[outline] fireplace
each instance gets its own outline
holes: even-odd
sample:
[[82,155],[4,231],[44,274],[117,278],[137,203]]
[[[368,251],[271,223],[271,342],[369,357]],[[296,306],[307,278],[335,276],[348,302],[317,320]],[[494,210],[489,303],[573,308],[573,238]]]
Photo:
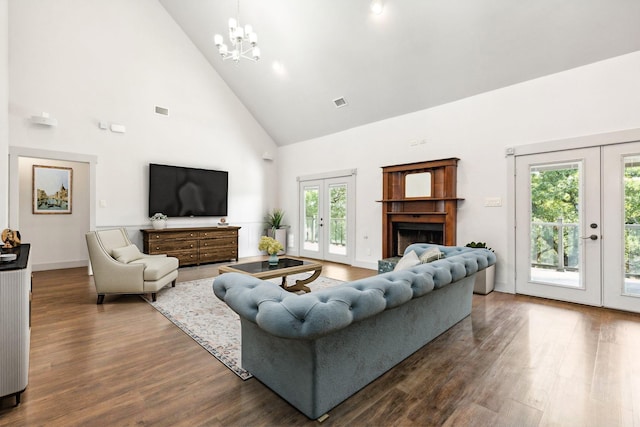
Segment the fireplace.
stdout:
[[394,232],[395,238],[393,256],[402,256],[406,248],[413,243],[430,243],[443,245],[444,241],[444,224],[420,223],[394,223],[395,233]]
[[412,243],[432,243],[452,246],[456,244],[457,203],[461,200],[456,195],[457,158],[444,159],[383,167],[383,197],[381,201],[383,210],[383,258],[402,256],[407,246]]

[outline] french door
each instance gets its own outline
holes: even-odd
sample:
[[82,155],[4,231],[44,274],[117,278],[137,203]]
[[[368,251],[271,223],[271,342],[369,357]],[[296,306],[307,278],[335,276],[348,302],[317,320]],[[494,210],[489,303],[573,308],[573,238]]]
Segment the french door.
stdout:
[[520,156],[516,160],[516,293],[574,302],[640,312],[640,143],[622,144]]
[[353,259],[354,203],[354,197],[350,193],[353,189],[353,176],[347,176],[313,180],[299,181],[300,193],[299,197],[300,203],[300,236],[298,240],[300,244],[300,256],[319,259],[342,263],[351,264]]
[[516,292],[524,294],[591,305],[601,305],[601,268],[600,173],[600,148],[587,148],[576,150],[522,156],[516,157]]

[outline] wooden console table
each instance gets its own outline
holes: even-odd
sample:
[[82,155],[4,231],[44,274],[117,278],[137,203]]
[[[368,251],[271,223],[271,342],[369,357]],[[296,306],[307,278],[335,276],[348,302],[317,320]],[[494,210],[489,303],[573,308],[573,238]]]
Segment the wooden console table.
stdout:
[[168,228],[162,229],[143,229],[143,251],[148,254],[164,254],[178,258],[180,266],[234,260],[238,259],[238,231],[241,227],[229,226],[219,227]]

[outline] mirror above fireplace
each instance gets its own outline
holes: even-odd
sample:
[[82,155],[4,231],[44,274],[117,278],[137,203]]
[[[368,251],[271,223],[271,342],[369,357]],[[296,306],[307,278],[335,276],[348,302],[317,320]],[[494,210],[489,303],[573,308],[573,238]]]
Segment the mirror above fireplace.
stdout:
[[420,172],[416,173],[408,173],[405,177],[405,198],[431,197],[431,172]]

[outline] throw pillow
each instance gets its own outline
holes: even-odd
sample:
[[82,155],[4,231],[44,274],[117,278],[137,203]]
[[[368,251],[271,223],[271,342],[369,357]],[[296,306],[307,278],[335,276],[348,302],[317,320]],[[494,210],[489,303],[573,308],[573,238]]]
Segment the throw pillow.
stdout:
[[420,260],[417,255],[413,250],[403,256],[398,262],[393,271],[398,271],[410,268],[420,264]]
[[432,262],[432,261],[440,259],[442,256],[440,250],[436,247],[434,247],[429,249],[425,250],[419,258],[421,263],[425,263]]
[[135,245],[132,244],[127,246],[119,248],[112,249],[112,256],[118,261],[124,263],[129,263],[133,261],[137,260],[143,257],[143,255]]

